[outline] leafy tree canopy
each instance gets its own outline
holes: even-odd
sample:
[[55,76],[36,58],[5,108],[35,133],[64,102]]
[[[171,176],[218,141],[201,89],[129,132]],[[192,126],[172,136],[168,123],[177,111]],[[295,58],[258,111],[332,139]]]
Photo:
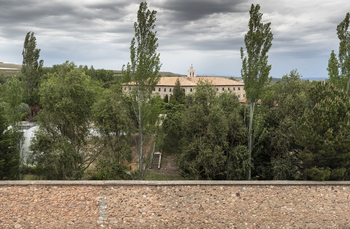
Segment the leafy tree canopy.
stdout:
[[304,116],[298,120],[298,131],[296,134],[296,143],[302,148],[297,157],[303,162],[299,165],[301,168],[305,179],[324,180],[332,179],[333,180],[341,180],[349,177],[350,155],[350,102],[347,93],[340,89],[336,88],[333,84],[328,83],[325,85],[320,81],[308,90],[308,95],[312,109]]
[[83,70],[75,68],[74,63],[66,63],[61,66],[61,72],[48,73],[45,80],[42,84],[40,90],[40,102],[43,108],[37,117],[39,129],[31,146],[33,153],[33,163],[39,168],[39,173],[47,179],[78,179],[82,177],[83,170],[87,168],[83,165],[89,165],[91,159],[94,159],[86,149],[87,139],[89,135],[89,123],[91,119],[91,107],[95,100],[96,93],[91,85],[90,77],[85,75]]
[[19,161],[18,155],[16,152],[16,143],[15,132],[8,130],[7,129],[8,125],[4,115],[4,110],[0,108],[0,180],[13,180],[17,179],[18,169],[18,159]]

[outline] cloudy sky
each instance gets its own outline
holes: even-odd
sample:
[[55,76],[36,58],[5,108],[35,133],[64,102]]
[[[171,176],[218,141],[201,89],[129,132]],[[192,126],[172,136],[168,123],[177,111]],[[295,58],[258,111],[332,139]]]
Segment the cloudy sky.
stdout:
[[[249,11],[251,4],[260,4],[263,15],[263,22],[271,22],[271,29],[274,35],[273,45],[269,53],[269,62],[272,66],[271,76],[279,78],[293,69],[297,69],[306,78],[328,78],[326,69],[331,50],[338,52],[339,41],[336,34],[336,27],[345,17],[346,13],[350,11],[350,0],[257,0],[253,2],[246,0],[148,0],[149,9],[157,11],[156,27],[162,66],[161,70],[182,74],[186,74],[192,63],[198,75],[211,75],[240,76],[241,65],[240,52],[240,47],[244,46],[243,38],[248,29]],[[108,69],[120,70],[124,64],[130,61],[130,55],[129,48],[131,39],[134,35],[133,24],[136,20],[137,11],[140,1],[132,0],[52,0],[48,1],[36,0],[0,0],[0,62],[21,63],[24,38],[28,31],[33,31],[37,39],[37,47],[41,49],[41,58],[46,66],[63,63],[67,60],[73,61],[78,65],[85,65]]]

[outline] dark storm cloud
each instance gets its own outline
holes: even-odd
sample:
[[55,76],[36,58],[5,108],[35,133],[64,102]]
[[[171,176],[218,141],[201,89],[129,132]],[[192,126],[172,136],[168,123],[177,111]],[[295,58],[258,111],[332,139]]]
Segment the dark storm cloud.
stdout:
[[240,4],[246,2],[243,0],[220,0],[216,1],[206,0],[191,0],[193,1],[185,0],[168,0],[158,3],[154,3],[153,5],[162,9],[169,12],[169,16],[176,21],[192,21],[197,20],[212,14],[219,13],[227,13],[242,12],[242,7],[241,9]]
[[[71,31],[75,34],[80,31],[84,32],[87,31],[110,31],[111,29],[102,25],[105,23],[118,22],[128,13],[124,11],[124,7],[128,6],[131,3],[117,3],[119,2],[104,4],[84,4],[77,1],[52,1],[24,0],[22,1],[1,1],[0,16],[2,36],[5,37],[22,36],[30,29],[36,29],[57,30],[57,34],[62,30],[66,31]],[[130,32],[130,30],[125,30],[120,32]],[[13,27],[19,28],[16,30],[12,30]]]

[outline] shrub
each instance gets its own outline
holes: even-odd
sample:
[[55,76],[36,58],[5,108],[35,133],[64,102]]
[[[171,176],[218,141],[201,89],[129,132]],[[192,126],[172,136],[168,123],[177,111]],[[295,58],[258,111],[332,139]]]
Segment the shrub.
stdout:
[[30,113],[30,110],[29,105],[25,103],[20,103],[22,104],[19,104],[17,108],[20,114],[25,114],[27,117]]
[[26,119],[26,114],[24,113],[22,113],[20,119],[20,121],[25,121]]

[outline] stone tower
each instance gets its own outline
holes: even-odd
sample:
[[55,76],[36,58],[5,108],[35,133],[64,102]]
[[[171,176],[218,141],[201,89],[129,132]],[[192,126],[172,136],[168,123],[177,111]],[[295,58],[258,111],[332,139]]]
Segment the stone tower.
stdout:
[[188,78],[195,77],[196,77],[196,73],[194,69],[193,70],[193,66],[192,63],[189,71],[188,69],[187,76]]

